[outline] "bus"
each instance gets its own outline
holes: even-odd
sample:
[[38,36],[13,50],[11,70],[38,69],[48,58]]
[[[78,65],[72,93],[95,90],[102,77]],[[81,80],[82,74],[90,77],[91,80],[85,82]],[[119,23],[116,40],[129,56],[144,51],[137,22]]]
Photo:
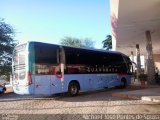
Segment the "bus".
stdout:
[[12,72],[13,76],[13,89],[15,93],[20,94],[37,94],[48,95],[68,92],[72,96],[76,96],[79,92],[96,90],[106,88],[110,88],[118,86],[123,88],[131,84],[132,64],[129,57],[124,54],[119,52],[100,50],[83,48],[52,44],[39,42],[25,42],[27,43],[20,44],[16,46],[13,52]]

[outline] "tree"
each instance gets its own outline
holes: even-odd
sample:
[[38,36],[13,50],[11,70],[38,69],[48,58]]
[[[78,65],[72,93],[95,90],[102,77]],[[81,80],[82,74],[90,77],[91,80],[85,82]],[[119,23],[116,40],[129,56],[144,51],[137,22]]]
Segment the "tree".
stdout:
[[112,36],[111,35],[107,35],[105,40],[103,42],[102,40],[103,46],[103,48],[107,50],[113,49],[112,48]]
[[90,48],[94,48],[94,41],[91,40],[87,38],[83,40],[82,41],[83,45],[82,43],[83,46],[81,47]]
[[6,77],[8,81],[9,79],[9,77],[11,73],[11,69],[12,53],[13,49],[15,45],[15,41],[13,39],[14,31],[13,29],[9,24],[5,23],[3,19],[0,19],[0,77],[5,76],[5,79]]
[[63,38],[60,42],[60,44],[69,46],[73,46],[87,48],[93,48],[94,46],[94,41],[91,40],[87,38],[83,40],[83,39],[68,37]]

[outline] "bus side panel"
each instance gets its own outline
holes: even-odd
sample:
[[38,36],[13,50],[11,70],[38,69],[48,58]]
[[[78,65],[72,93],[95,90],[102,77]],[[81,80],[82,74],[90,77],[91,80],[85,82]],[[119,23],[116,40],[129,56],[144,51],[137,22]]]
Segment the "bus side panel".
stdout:
[[98,88],[98,84],[96,83],[98,83],[97,78],[95,73],[95,75],[93,74],[78,74],[80,75],[76,74],[78,75],[71,74],[69,75],[65,75],[64,78],[64,83],[63,92],[67,92],[68,91],[69,83],[74,80],[78,81],[80,85],[80,90],[83,91],[97,89]]
[[64,80],[64,90],[62,91],[66,92],[68,91],[68,87],[70,82],[73,80],[77,80],[79,82],[80,86],[80,90],[83,91],[90,90],[94,90],[102,88],[107,87],[108,83],[107,85],[108,80],[111,80],[109,79],[108,78],[108,74],[106,78],[106,76],[100,76],[96,74],[83,74],[75,75],[71,74],[73,75],[65,75]]
[[106,87],[110,88],[114,87],[119,84],[119,82],[116,74],[112,74],[108,73],[110,74],[97,74],[97,82],[98,88],[106,88]]
[[101,89],[105,87],[107,87],[108,75],[106,74],[86,74],[85,76],[85,80],[89,82],[88,83],[87,85],[84,81],[84,85],[86,89],[87,90],[92,90]]
[[117,78],[115,74],[106,74],[105,78],[104,78],[106,82],[103,84],[108,84],[106,85],[104,86],[110,88],[114,87],[117,82]]
[[34,81],[35,94],[44,94],[48,95],[51,94],[50,91],[50,81],[51,83],[50,79],[50,75],[35,75],[34,80]]
[[69,74],[71,75],[64,75],[63,87],[63,91],[66,92],[68,91],[69,83],[73,80],[77,80],[79,82],[81,89],[84,89],[83,83],[84,81],[87,85],[88,84],[86,80],[84,79],[84,75],[80,74],[80,75]]
[[[51,94],[62,93],[63,92],[67,92],[66,86],[68,85],[64,84],[64,81],[60,80],[62,79],[57,78],[53,75],[50,76],[51,80]],[[65,79],[65,81],[66,81],[66,80]],[[65,88],[65,89],[64,90],[64,88]]]
[[34,84],[27,86],[22,85],[24,86],[20,86],[18,85],[19,86],[14,85],[13,88],[14,92],[17,94],[34,94]]

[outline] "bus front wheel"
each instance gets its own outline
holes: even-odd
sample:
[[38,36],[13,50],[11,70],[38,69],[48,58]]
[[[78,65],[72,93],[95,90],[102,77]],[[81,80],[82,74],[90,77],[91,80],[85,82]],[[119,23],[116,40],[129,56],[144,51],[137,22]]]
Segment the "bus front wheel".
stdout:
[[78,83],[74,82],[72,82],[69,84],[69,88],[68,91],[69,95],[73,97],[74,96],[76,96],[79,92],[79,87]]
[[122,89],[126,87],[127,83],[126,84],[126,79],[125,78],[121,80],[120,87]]

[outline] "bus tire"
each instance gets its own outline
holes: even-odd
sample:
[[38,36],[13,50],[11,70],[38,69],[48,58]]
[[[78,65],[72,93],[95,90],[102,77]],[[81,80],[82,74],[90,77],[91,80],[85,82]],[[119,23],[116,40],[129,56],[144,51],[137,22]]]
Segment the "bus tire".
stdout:
[[127,84],[126,79],[124,78],[121,79],[120,88],[122,89],[126,88]]
[[7,88],[3,88],[1,92],[2,94],[5,93],[6,89]]
[[79,84],[76,82],[72,82],[69,84],[68,91],[69,95],[73,97],[77,95],[78,95],[79,91]]

